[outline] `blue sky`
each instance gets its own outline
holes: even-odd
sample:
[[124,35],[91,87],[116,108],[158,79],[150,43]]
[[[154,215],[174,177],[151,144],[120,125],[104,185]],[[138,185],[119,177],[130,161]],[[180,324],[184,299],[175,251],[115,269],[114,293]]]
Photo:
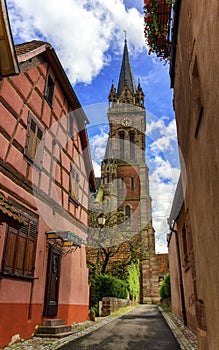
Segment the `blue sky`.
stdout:
[[156,233],[156,252],[167,252],[166,239],[166,233],[168,232],[167,219],[170,212],[172,201],[179,174],[177,140],[174,114],[172,106],[173,93],[170,88],[169,65],[152,55],[148,56],[144,36],[143,13],[143,0],[61,0],[7,0],[9,14],[14,42],[19,43],[36,39],[49,42],[55,50],[77,95],[79,100],[87,115],[90,122],[88,129],[91,153],[96,174],[99,175],[100,169],[99,162],[103,158],[107,139],[107,100],[112,81],[117,86],[121,64],[124,44],[124,30],[126,30],[129,53],[132,69],[136,84],[140,80],[145,96],[145,103],[147,119],[147,162],[150,172],[150,193],[152,198],[153,212],[153,223]]

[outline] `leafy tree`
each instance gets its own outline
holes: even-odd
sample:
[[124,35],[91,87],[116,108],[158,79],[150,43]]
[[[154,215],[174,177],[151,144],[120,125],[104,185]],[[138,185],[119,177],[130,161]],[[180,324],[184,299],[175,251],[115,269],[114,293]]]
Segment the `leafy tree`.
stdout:
[[118,277],[123,276],[127,269],[127,267],[140,253],[141,247],[139,234],[134,237],[128,235],[127,231],[123,231],[124,227],[122,225],[125,220],[124,212],[121,208],[113,212],[104,214],[105,218],[105,221],[103,225],[98,225],[98,219],[101,214],[90,210],[89,217],[89,225],[87,251],[87,263],[90,273],[90,279],[93,275],[101,273],[103,274],[107,273]]

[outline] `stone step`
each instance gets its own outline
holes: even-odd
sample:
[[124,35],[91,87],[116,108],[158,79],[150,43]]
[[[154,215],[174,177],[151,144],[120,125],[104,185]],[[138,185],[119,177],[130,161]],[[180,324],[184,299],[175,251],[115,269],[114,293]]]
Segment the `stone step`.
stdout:
[[43,326],[55,326],[64,325],[65,323],[63,319],[44,319],[43,322]]
[[34,337],[35,335],[35,337],[48,338],[63,338],[73,334],[73,332],[65,332],[63,333],[54,334],[48,333],[35,333]]
[[59,325],[57,326],[39,326],[36,331],[36,335],[41,334],[46,334],[55,335],[65,333],[71,332],[71,326],[69,325]]

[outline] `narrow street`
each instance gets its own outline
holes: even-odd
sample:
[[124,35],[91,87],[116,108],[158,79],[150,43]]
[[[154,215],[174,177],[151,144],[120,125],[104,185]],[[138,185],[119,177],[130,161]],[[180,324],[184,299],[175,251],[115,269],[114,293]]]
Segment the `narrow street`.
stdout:
[[178,344],[158,309],[158,307],[153,305],[140,305],[134,310],[91,333],[83,337],[76,339],[59,349],[66,350],[78,349],[83,350],[149,350],[176,350],[180,349]]

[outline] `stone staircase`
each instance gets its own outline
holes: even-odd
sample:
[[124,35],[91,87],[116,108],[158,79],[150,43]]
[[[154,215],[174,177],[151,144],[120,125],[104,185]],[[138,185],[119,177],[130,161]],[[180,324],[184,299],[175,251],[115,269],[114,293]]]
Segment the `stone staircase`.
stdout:
[[60,319],[46,319],[43,321],[43,325],[38,327],[35,332],[35,336],[38,337],[57,338],[62,338],[72,334],[74,333],[71,330],[71,325],[66,325],[64,324],[64,320]]

